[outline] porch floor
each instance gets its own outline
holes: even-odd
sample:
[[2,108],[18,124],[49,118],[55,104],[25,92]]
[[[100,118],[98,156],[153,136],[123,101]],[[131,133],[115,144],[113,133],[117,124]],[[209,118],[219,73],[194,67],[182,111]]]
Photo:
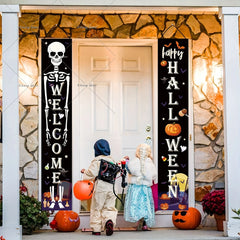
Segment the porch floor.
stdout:
[[41,230],[36,232],[32,235],[23,235],[23,240],[57,240],[55,239],[62,240],[84,240],[99,239],[104,240],[102,239],[133,240],[149,239],[154,240],[177,240],[175,239],[182,240],[201,240],[205,239],[212,240],[227,240],[240,239],[240,237],[224,237],[222,232],[214,229],[208,228],[201,228],[194,230],[179,230],[175,228],[155,228],[151,230],[153,231],[148,231],[144,232],[140,231],[116,231],[111,237],[107,237],[103,232],[101,236],[94,236],[89,232],[82,232],[81,229],[74,232],[66,233],[68,232],[60,232],[49,230]]

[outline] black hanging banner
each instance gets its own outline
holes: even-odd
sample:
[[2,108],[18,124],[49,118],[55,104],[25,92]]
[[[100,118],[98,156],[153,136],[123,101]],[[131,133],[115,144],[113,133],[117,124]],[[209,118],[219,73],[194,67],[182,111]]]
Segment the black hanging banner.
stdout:
[[41,149],[42,163],[41,168],[42,210],[72,210],[72,124],[72,46],[72,39],[43,39],[41,43],[41,113]]
[[158,157],[159,155],[158,164],[158,210],[171,210],[188,209],[188,125],[188,114],[189,62],[189,58],[188,39],[159,39],[158,42],[158,122],[159,120],[158,129]]

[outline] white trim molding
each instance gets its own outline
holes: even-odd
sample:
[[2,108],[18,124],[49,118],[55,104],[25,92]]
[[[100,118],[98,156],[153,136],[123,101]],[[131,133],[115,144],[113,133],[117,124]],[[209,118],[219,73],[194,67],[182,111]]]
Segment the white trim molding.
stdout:
[[223,51],[224,81],[224,137],[225,159],[225,182],[226,216],[226,221],[224,225],[224,235],[232,237],[237,237],[240,230],[239,220],[233,219],[235,215],[231,209],[240,209],[240,195],[237,190],[239,188],[240,176],[239,172],[240,166],[239,136],[240,128],[239,121],[240,123],[240,112],[236,109],[239,109],[239,105],[238,101],[240,85],[239,52],[239,19],[240,7],[236,8],[222,8],[222,29]]
[[2,11],[2,60],[3,64],[2,69],[2,82],[3,90],[2,88],[3,95],[2,99],[3,125],[2,127],[3,131],[3,206],[3,225],[0,229],[1,235],[7,239],[21,240],[22,236],[20,222],[19,195],[19,118],[18,73],[19,31],[19,25],[18,18],[19,6],[13,5],[0,5],[0,11]]
[[[20,9],[19,5],[0,5],[0,12],[3,13],[19,13],[20,11]],[[1,4],[1,0],[0,2]]]
[[240,13],[240,7],[224,7],[222,8],[221,9],[221,13],[227,15],[239,15]]
[[[179,6],[179,4],[184,7],[184,6],[191,7],[199,7],[204,6],[202,7],[211,6],[231,6],[235,7],[236,6],[240,6],[239,0],[197,0],[199,1],[193,0],[187,0],[179,2],[179,0],[147,0],[149,1],[143,0],[114,0],[116,1],[108,0],[91,0],[93,1],[85,0],[80,1],[78,0],[57,0],[53,1],[45,0],[11,0],[12,5],[13,4],[28,5],[47,5],[64,6],[62,7],[69,6],[105,6],[160,6]],[[0,4],[9,4],[9,0],[0,0]]]

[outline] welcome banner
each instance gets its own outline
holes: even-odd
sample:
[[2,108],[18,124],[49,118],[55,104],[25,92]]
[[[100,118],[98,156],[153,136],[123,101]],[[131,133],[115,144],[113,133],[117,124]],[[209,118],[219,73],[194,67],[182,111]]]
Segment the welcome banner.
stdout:
[[71,102],[72,98],[72,43],[71,39],[43,39],[41,46],[41,103],[41,160],[41,176],[42,210],[68,210],[72,209],[72,131],[72,106]]
[[158,122],[158,140],[159,144],[158,153],[159,158],[158,163],[158,210],[169,210],[188,209],[188,120],[188,108],[189,58],[188,39],[159,39],[158,42]]

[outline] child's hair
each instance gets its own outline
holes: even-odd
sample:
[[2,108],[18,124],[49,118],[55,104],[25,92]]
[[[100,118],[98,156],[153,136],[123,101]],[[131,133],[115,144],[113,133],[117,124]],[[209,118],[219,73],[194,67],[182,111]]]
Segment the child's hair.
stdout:
[[151,147],[147,144],[144,143],[139,145],[138,146],[136,150],[136,157],[140,159],[142,151],[146,152],[145,153],[144,155],[147,157],[152,159],[151,152]]

